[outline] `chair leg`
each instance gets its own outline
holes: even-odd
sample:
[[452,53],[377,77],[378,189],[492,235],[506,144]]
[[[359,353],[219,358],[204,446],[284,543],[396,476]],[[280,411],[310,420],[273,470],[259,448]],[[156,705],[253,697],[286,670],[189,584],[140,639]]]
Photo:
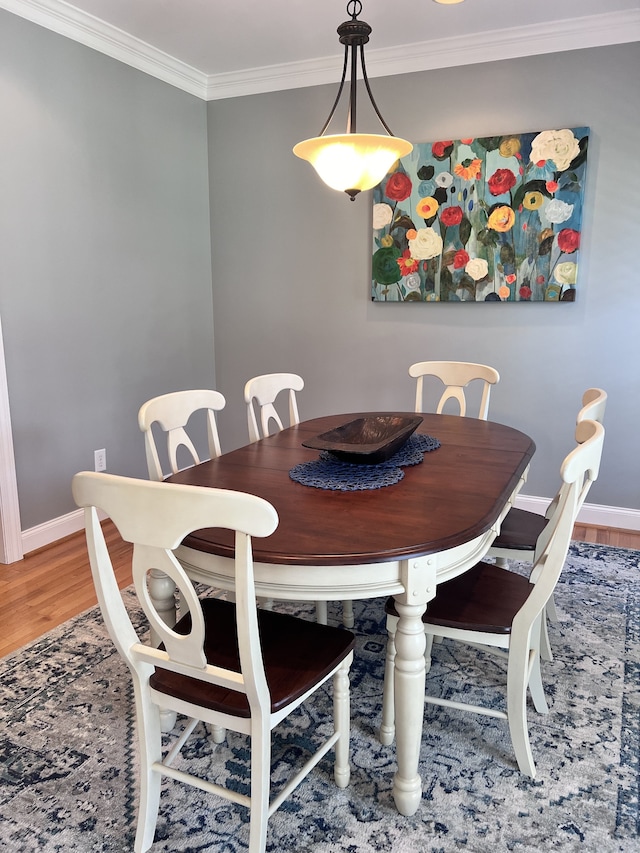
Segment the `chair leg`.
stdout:
[[349,668],[352,660],[352,654],[343,663],[334,675],[333,686],[334,720],[335,731],[340,735],[335,744],[335,755],[334,776],[336,784],[339,788],[346,788],[350,780],[349,750],[350,720]]
[[431,634],[426,634],[425,637],[426,644],[425,649],[425,660],[426,674],[430,671],[432,660],[432,649],[434,640],[441,643],[444,639],[441,637],[435,637]]
[[140,788],[138,820],[134,845],[134,853],[146,853],[153,844],[159,806],[161,785],[161,774],[153,769],[153,764],[162,760],[160,709],[150,701],[146,701],[141,697],[139,686],[134,682],[140,752]]
[[219,744],[223,743],[226,738],[226,730],[223,726],[213,725],[211,727],[211,738],[214,743]]
[[388,637],[387,644],[383,685],[382,718],[379,734],[379,740],[384,745],[391,745],[395,736],[394,680],[395,658],[396,654],[395,645],[395,628],[398,620],[393,617],[387,617],[387,624]]
[[253,718],[251,729],[251,771],[250,824],[249,853],[264,853],[266,845],[267,827],[269,812],[270,778],[271,774],[271,732],[266,722]]
[[556,624],[559,620],[556,608],[555,601],[553,593],[547,603],[546,608],[547,616],[549,621]]
[[550,644],[548,629],[547,611],[543,611],[540,626],[540,657],[546,661],[553,661],[553,655]]
[[525,647],[515,650],[512,643],[509,653],[509,657],[507,677],[507,710],[509,729],[517,763],[522,774],[535,778],[536,771],[529,740],[526,706],[526,695],[530,655],[536,655],[535,650],[530,650]]
[[[541,650],[536,643],[535,638],[532,644],[534,647],[530,652],[530,658],[529,689],[535,708],[538,713],[545,714],[549,712],[542,681],[540,664]],[[532,638],[539,637],[539,642],[541,646],[544,644],[544,637],[546,633],[546,615],[544,609],[532,627]]]
[[342,601],[342,620],[345,627],[350,629],[354,627],[354,618],[353,603],[350,599],[349,601]]
[[326,601],[315,601],[316,619],[317,623],[326,625],[328,622],[328,609]]

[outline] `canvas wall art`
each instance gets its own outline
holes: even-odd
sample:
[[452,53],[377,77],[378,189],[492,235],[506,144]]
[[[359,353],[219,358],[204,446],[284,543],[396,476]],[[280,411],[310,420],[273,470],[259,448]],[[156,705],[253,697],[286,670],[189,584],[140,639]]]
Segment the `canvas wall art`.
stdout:
[[398,161],[395,167],[373,191],[372,301],[392,302],[563,302],[575,300],[578,284],[578,264],[589,131],[588,127],[573,128],[415,144],[412,153]]

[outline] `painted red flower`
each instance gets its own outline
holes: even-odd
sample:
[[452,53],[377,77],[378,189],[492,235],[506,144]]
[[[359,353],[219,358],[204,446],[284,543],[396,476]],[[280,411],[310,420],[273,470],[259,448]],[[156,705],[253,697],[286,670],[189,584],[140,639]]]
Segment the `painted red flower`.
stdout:
[[442,159],[446,158],[450,154],[453,147],[453,140],[446,140],[444,141],[437,141],[432,144],[432,153],[434,157],[438,159]]
[[552,180],[550,180],[545,183],[545,186],[548,192],[553,194],[557,191],[558,187],[559,186],[557,182]]
[[403,276],[410,274],[418,270],[419,262],[411,257],[411,251],[408,249],[403,252],[401,257],[397,258],[397,263]]
[[509,169],[497,169],[487,182],[490,193],[495,196],[498,196],[508,192],[516,183],[516,178],[513,172]]
[[562,252],[569,254],[573,253],[579,248],[580,240],[580,233],[572,229],[563,229],[558,234],[558,246]]
[[385,188],[385,195],[390,199],[396,201],[403,201],[411,195],[412,185],[410,178],[403,172],[394,172],[388,179]]
[[462,221],[463,213],[462,209],[458,206],[452,206],[440,210],[440,220],[443,225],[450,226],[458,225]]
[[519,288],[519,293],[521,300],[530,300],[532,293],[531,288],[525,285]]
[[538,275],[536,279],[536,283],[540,285],[544,284],[545,283],[545,279],[544,275]]
[[469,255],[465,250],[461,249],[456,252],[455,254],[453,263],[454,269],[459,269],[465,267],[469,260]]
[[516,280],[516,275],[514,274],[510,274],[505,276],[505,282],[509,284],[513,284]]

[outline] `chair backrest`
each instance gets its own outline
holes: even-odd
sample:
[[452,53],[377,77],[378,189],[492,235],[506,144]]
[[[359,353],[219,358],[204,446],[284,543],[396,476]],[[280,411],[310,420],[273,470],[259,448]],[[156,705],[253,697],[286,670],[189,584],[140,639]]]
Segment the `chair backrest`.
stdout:
[[500,378],[498,371],[487,365],[463,362],[447,361],[426,361],[413,364],[409,369],[409,375],[417,380],[416,389],[415,409],[417,413],[423,412],[423,380],[425,376],[437,377],[445,385],[445,389],[441,396],[437,406],[436,413],[441,414],[448,399],[455,399],[458,403],[460,416],[466,416],[467,403],[464,389],[475,380],[479,380],[483,383],[480,403],[477,418],[486,420],[488,415],[490,392],[491,386],[497,383]]
[[[607,393],[601,389],[591,388],[585,391],[582,397],[582,406],[576,417],[575,440],[578,445],[591,436],[591,430],[589,426],[584,426],[585,421],[592,420],[602,424],[607,400]],[[576,516],[582,507],[593,481],[587,472],[579,493],[578,505]],[[552,516],[562,491],[565,487],[563,483],[560,490],[548,506],[545,515],[548,519]]]
[[[215,390],[185,390],[158,396],[143,404],[138,413],[138,424],[144,434],[147,464],[150,479],[160,481],[178,470],[177,452],[180,447],[184,447],[191,457],[193,464],[198,464],[204,460],[200,458],[193,443],[185,428],[192,414],[200,410],[205,410],[207,418],[207,433],[209,458],[215,458],[221,454],[220,444],[215,417],[215,412],[222,410],[225,405],[225,397]],[[158,424],[166,434],[170,472],[163,472],[152,428],[153,423]]]
[[[288,391],[289,427],[299,423],[299,417],[295,392],[303,389],[305,383],[299,375],[288,373],[274,373],[257,376],[251,379],[245,384],[244,395],[247,406],[248,428],[250,442],[254,442],[271,434],[270,430],[277,432],[284,428],[283,422],[274,405],[276,398],[281,391]],[[257,404],[259,413],[259,423],[255,408]]]
[[[562,482],[559,491],[549,506],[547,513],[548,523],[540,534],[537,542],[534,560],[543,552],[554,532],[554,527],[557,523],[557,516],[567,504],[565,494],[569,491],[575,492],[575,504],[572,508],[571,529],[575,523],[579,512],[583,505],[587,494],[591,486],[598,477],[604,438],[604,429],[601,424],[596,421],[588,419],[580,422],[576,428],[576,437],[577,445],[568,455],[563,462],[561,473]],[[576,465],[572,460],[576,459],[587,460],[580,478],[577,482],[572,480],[568,483],[562,473],[565,466]],[[581,450],[586,444],[588,449]],[[595,429],[596,424],[601,430]]]
[[576,420],[576,425],[585,420],[593,420],[603,424],[604,415],[608,396],[604,390],[597,388],[589,388],[584,393],[582,397],[582,407],[578,413]]
[[582,484],[587,479],[594,481],[598,476],[604,437],[604,427],[596,421],[584,420],[584,440],[564,458],[561,468],[562,485],[555,510],[539,539],[539,543],[530,579],[535,588],[513,621],[514,635],[517,627],[528,630],[546,605],[560,576],[567,554],[578,509]]
[[[88,549],[95,587],[103,616],[113,642],[143,686],[157,666],[203,681],[246,693],[252,712],[259,710],[269,714],[270,702],[263,666],[258,632],[251,543],[251,536],[268,536],[277,528],[278,516],[272,505],[257,496],[232,491],[149,481],[91,472],[81,472],[73,478],[73,496],[78,506],[84,507]],[[191,582],[172,552],[190,532],[208,526],[235,530],[236,607],[241,670],[237,672],[207,665],[204,650],[204,619],[200,602]],[[132,573],[137,596],[150,624],[164,645],[164,650],[143,643],[137,635],[123,602],[99,520],[98,510],[105,512],[113,521],[123,539],[133,545]],[[147,587],[147,575],[150,568],[162,570],[176,584],[191,615],[191,632],[183,636],[168,627],[154,606]],[[234,644],[237,638],[229,637],[229,643]]]

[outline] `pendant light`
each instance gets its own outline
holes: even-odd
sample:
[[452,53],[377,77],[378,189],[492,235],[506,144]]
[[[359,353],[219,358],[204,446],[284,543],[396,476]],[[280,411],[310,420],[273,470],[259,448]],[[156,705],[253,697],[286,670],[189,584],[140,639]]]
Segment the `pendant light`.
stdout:
[[[353,201],[360,191],[372,188],[382,180],[396,160],[411,152],[413,145],[406,140],[394,136],[382,116],[373,97],[366,71],[363,46],[368,42],[371,31],[370,25],[358,19],[362,6],[361,0],[350,0],[346,7],[351,19],[341,24],[337,30],[340,42],[345,46],[342,77],[334,104],[319,136],[299,142],[292,150],[295,155],[311,163],[322,180],[331,188],[346,192]],[[358,54],[367,93],[377,116],[387,134],[368,134],[358,133],[356,119],[357,67]],[[350,68],[349,107],[346,134],[324,135],[334,115],[342,94],[348,68]]]

